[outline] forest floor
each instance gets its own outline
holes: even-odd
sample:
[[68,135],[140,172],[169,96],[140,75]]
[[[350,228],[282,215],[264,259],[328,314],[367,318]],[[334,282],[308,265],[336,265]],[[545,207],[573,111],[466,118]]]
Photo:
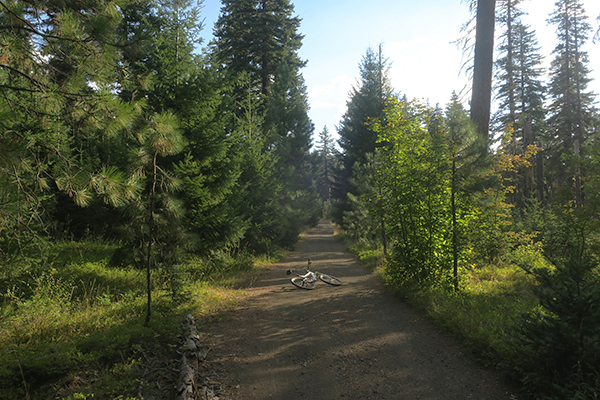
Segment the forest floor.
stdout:
[[[317,227],[307,233],[285,260],[262,272],[248,287],[249,295],[242,305],[207,327],[205,338],[213,346],[204,367],[217,372],[221,385],[220,400],[283,399],[288,400],[307,399],[311,400],[352,399],[462,400],[469,399],[503,400],[516,399],[517,390],[506,382],[496,372],[487,370],[477,363],[456,340],[440,332],[425,318],[408,305],[399,300],[333,236],[334,228],[328,221],[321,221]],[[314,290],[303,290],[292,285],[286,273],[288,269],[303,271],[310,256],[312,269],[341,278],[343,285],[338,287],[319,282]]]

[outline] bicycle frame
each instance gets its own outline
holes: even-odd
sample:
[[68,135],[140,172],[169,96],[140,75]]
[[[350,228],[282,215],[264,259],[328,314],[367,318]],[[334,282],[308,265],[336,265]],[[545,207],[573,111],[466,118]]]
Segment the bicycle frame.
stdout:
[[319,279],[317,273],[309,270],[307,268],[306,272],[307,273],[303,275],[293,271],[290,268],[287,272],[288,275],[294,275],[307,281],[308,282],[312,282],[310,283],[317,282]]
[[[305,274],[301,274],[288,269],[287,274],[290,275],[294,275],[298,278],[292,278],[291,281],[295,286],[305,289],[314,289],[316,282],[321,281],[331,285],[338,286],[342,284],[341,280],[337,278],[331,276],[317,271],[310,271],[311,262],[309,258]],[[300,278],[301,280],[297,279]]]
[[317,282],[318,280],[317,273],[309,270],[307,268],[307,273],[303,275],[293,271],[292,270],[288,270],[288,275],[294,275],[307,280],[310,282]]

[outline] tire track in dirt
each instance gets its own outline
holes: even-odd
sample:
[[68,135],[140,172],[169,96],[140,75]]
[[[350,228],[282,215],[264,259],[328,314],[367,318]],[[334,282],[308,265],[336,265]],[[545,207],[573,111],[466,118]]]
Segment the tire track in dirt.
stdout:
[[[514,399],[514,390],[493,373],[482,368],[462,353],[459,345],[452,339],[436,331],[434,327],[411,308],[397,299],[333,237],[333,227],[328,221],[321,221],[285,260],[261,274],[249,289],[250,295],[241,307],[233,311],[224,319],[209,326],[208,336],[213,342],[209,366],[219,372],[223,389],[220,399],[250,400],[274,399],[297,400],[363,399],[452,400],[478,399],[495,400]],[[302,270],[310,256],[313,269],[335,276],[343,280],[343,286],[335,287],[319,282],[315,290],[304,290],[294,287],[285,273],[287,269]]]

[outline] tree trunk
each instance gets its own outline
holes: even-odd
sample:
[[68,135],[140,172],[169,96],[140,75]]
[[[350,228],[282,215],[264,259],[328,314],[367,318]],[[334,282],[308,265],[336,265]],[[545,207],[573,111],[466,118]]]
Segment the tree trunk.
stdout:
[[484,137],[486,143],[484,150],[487,152],[489,137],[490,111],[491,105],[493,62],[494,39],[495,13],[496,0],[478,0],[477,5],[476,30],[476,40],[474,58],[473,80],[471,104],[471,118],[476,126],[478,133]]
[[458,228],[457,217],[456,202],[455,198],[456,188],[456,181],[457,169],[456,162],[457,161],[453,160],[452,165],[452,172],[451,195],[451,202],[452,224],[452,237],[453,259],[453,273],[454,289],[457,293],[459,289],[458,270],[458,234],[457,230]]
[[583,145],[584,137],[584,122],[582,101],[581,66],[579,43],[583,41],[579,38],[579,30],[577,26],[575,26],[575,38],[574,42],[575,46],[574,52],[575,56],[575,68],[576,104],[576,125],[574,142],[575,170],[575,188],[576,202],[577,206],[582,206],[584,200],[583,195],[581,173],[581,160],[582,156],[581,147]]
[[[509,122],[516,131],[516,105],[515,92],[516,88],[514,83],[515,79],[514,45],[513,30],[514,11],[513,2],[514,0],[509,0],[507,3],[507,73],[507,80],[509,88]],[[516,132],[513,136],[513,141],[515,140]]]
[[545,204],[545,197],[544,164],[544,151],[540,144],[538,145],[539,149],[536,158],[536,184],[537,188],[536,188],[539,204]]
[[380,213],[381,227],[381,232],[383,248],[384,255],[386,258],[388,254],[387,249],[387,240],[386,233],[385,218],[383,202],[382,189],[380,185],[379,188],[379,199],[381,207]]
[[[531,163],[526,167],[525,176],[525,191],[524,196],[526,201],[530,198],[531,194],[535,190],[534,183],[534,170],[533,163]],[[523,119],[524,152],[527,152],[528,147],[533,144],[532,124],[532,120],[531,116],[527,115]]]
[[147,312],[144,326],[148,327],[152,313],[151,282],[151,276],[152,244],[154,237],[154,221],[155,201],[157,174],[157,155],[155,152],[153,160],[153,182],[150,201],[149,228],[149,234],[147,250],[146,270],[147,286]]

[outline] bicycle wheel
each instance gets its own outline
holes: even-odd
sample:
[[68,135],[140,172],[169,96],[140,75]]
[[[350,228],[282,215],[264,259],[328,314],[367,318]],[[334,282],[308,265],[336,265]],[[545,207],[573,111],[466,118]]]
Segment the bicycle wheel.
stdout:
[[291,277],[291,282],[296,286],[303,289],[314,289],[315,287],[315,282],[312,282],[300,277],[293,277],[292,279]]
[[327,274],[318,273],[318,278],[322,281],[331,285],[338,286],[342,284],[341,280],[332,276],[326,275]]

